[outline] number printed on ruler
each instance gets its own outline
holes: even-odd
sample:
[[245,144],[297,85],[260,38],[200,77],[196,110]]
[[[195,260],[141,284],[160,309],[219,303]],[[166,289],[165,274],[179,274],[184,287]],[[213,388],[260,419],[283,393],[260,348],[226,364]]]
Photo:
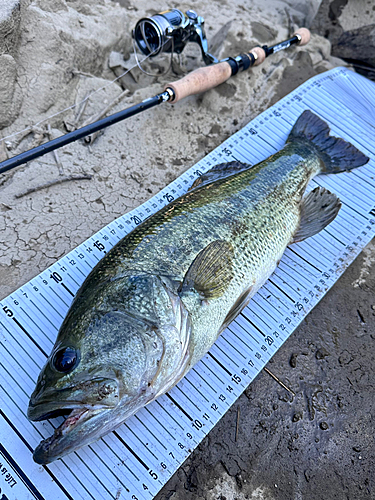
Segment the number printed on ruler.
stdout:
[[[375,84],[343,68],[338,68],[310,80],[263,113],[139,208],[115,220],[28,283],[3,300],[0,305],[1,378],[0,436],[10,436],[1,445],[35,498],[74,499],[98,498],[151,499],[160,489],[249,384],[298,325],[374,235],[375,223],[375,175],[373,130],[375,119],[368,109],[368,99],[375,103]],[[131,230],[152,214],[185,192],[195,179],[217,164],[230,161],[239,161],[253,165],[273,154],[282,147],[296,119],[306,109],[310,109],[329,123],[333,134],[350,141],[371,158],[370,162],[357,170],[335,176],[316,177],[307,189],[322,186],[339,195],[343,207],[333,223],[314,237],[288,247],[276,271],[254,297],[247,308],[233,321],[211,349],[177,386],[140,411],[116,430],[95,443],[52,464],[41,470],[32,462],[31,451],[61,423],[61,418],[39,423],[28,422],[26,415],[28,401],[38,375],[54,343],[59,328],[75,295],[88,274],[106,253]],[[15,484],[21,480],[7,468],[10,479],[0,486],[9,500],[17,498]]]

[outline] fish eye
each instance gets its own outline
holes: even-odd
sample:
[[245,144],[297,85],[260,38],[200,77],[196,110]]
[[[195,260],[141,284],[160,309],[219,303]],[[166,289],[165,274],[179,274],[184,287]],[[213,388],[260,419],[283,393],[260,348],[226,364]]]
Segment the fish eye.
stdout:
[[56,352],[53,358],[52,362],[53,366],[58,372],[67,373],[71,371],[77,364],[78,360],[78,354],[77,350],[71,347],[64,347]]

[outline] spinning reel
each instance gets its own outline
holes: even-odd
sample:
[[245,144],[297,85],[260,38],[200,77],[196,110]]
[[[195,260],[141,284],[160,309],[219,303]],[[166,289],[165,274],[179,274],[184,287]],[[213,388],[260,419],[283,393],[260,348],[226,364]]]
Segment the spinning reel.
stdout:
[[201,50],[202,56],[204,61],[207,65],[218,62],[218,59],[208,52],[208,45],[204,29],[204,19],[192,10],[187,10],[185,14],[176,8],[159,13],[151,17],[146,17],[139,20],[132,32],[133,39],[138,48],[145,56],[154,57],[163,52],[180,54],[183,50],[188,42],[194,42],[198,44]]

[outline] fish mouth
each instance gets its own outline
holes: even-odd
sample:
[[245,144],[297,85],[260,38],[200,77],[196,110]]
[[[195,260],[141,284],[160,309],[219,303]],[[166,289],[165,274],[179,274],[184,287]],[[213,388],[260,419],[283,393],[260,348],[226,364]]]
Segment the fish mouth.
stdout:
[[[121,397],[121,394],[118,381],[113,379],[98,378],[57,391],[52,388],[45,390],[38,385],[30,399],[27,414],[29,421],[41,421],[61,416],[67,417],[50,437],[42,441],[35,450],[33,456],[35,462],[39,464],[49,463],[97,439],[103,435],[103,430],[108,424],[109,416],[117,411]],[[82,391],[91,389],[89,396]]]
[[[62,408],[46,412],[33,419],[39,421],[48,419],[63,415],[67,417],[61,425],[55,429],[53,434],[49,437],[41,442],[34,451],[33,458],[36,463],[42,465],[50,463],[80,446],[77,446],[77,433],[82,426],[88,425],[90,420],[101,413],[109,411],[105,408],[92,408],[83,407],[79,408]],[[86,444],[84,442],[80,444]]]

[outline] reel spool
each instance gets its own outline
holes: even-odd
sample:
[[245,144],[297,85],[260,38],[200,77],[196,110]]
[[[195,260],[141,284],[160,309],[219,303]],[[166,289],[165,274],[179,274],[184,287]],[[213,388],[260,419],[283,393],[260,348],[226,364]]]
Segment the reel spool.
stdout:
[[217,63],[219,61],[208,52],[208,45],[204,29],[204,19],[192,10],[187,10],[185,14],[176,8],[159,13],[151,17],[146,17],[139,20],[132,32],[133,42],[145,56],[154,57],[164,52],[173,54],[173,51],[180,55],[188,42],[196,42],[200,47],[205,64]]

